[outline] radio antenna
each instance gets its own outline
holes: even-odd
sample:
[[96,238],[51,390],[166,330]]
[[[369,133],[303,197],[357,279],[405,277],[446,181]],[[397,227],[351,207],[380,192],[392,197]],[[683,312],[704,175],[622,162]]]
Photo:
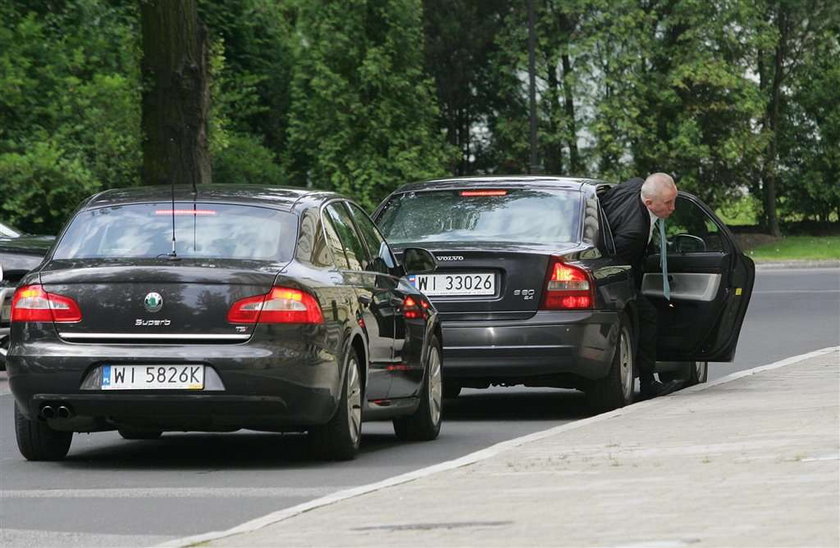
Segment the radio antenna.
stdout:
[[171,252],[167,255],[171,258],[177,258],[176,249],[176,238],[175,215],[175,189],[174,178],[171,182],[171,202],[172,236],[172,247]]

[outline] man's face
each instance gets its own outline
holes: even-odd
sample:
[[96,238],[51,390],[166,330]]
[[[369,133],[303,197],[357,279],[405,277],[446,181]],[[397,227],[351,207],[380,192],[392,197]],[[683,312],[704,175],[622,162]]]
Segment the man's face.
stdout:
[[661,219],[665,219],[669,217],[675,209],[675,202],[677,195],[677,189],[673,187],[662,189],[657,197],[651,199],[649,198],[644,200],[644,203],[649,210],[657,217]]

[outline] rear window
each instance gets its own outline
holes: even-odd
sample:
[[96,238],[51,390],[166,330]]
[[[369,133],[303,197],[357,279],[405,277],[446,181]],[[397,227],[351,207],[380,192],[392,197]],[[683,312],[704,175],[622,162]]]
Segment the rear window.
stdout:
[[[291,258],[297,231],[296,215],[268,208],[214,203],[176,203],[174,210],[176,250],[177,257],[190,258],[219,258],[285,261]],[[103,258],[153,258],[169,254],[172,250],[173,207],[171,202],[104,207],[80,212],[74,217],[54,253],[54,259]]]
[[378,224],[383,234],[391,244],[400,244],[422,242],[462,242],[483,241],[546,244],[578,241],[580,220],[580,193],[575,191],[532,189],[466,190],[428,191],[407,193],[394,196],[386,205],[378,217]]

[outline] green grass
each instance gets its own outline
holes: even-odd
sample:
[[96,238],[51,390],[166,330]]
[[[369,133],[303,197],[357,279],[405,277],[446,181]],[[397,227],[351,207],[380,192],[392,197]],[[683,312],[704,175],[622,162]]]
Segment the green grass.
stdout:
[[775,242],[755,247],[746,253],[751,257],[759,261],[800,260],[811,260],[840,259],[840,236],[787,236]]

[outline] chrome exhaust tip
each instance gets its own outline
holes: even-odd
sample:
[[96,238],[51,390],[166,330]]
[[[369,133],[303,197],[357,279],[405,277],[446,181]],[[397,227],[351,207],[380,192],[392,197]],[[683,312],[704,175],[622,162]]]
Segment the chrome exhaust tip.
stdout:
[[46,404],[41,407],[40,414],[43,418],[48,419],[54,418],[56,415],[56,410],[50,405]]
[[58,418],[68,418],[72,416],[73,415],[72,411],[69,407],[64,405],[60,405],[57,409],[57,414]]

